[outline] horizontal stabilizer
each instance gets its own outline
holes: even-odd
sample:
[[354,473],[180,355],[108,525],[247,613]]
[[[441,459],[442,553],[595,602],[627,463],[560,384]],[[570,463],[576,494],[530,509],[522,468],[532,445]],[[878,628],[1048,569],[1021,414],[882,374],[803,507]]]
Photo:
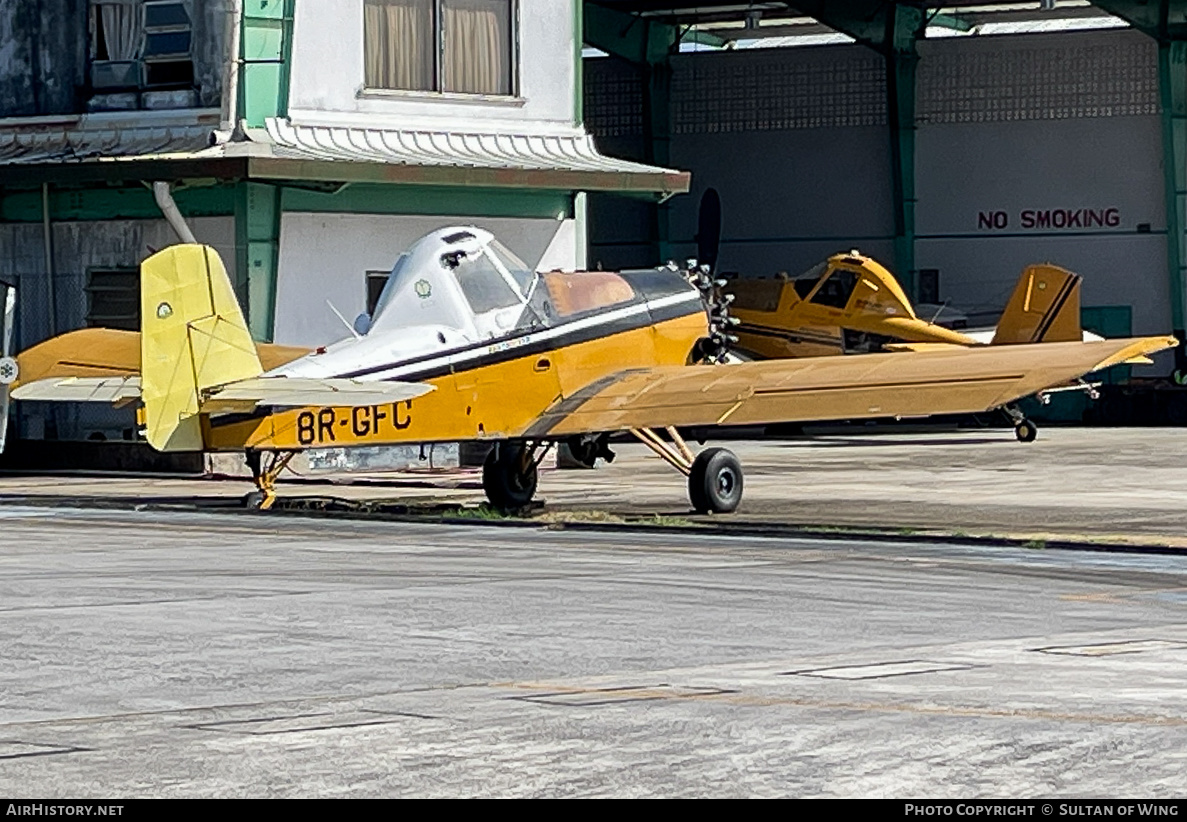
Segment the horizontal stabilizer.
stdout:
[[13,397],[19,400],[62,402],[103,402],[117,404],[131,400],[139,400],[141,393],[141,385],[139,376],[117,377],[71,377],[42,379],[22,384],[13,391]]
[[208,391],[203,403],[203,411],[211,410],[209,406],[217,406],[217,410],[230,410],[229,406],[248,405],[254,407],[281,407],[326,406],[351,407],[378,405],[414,399],[434,390],[435,386],[423,383],[372,381],[366,382],[340,378],[323,379],[283,377],[257,377],[239,381]]

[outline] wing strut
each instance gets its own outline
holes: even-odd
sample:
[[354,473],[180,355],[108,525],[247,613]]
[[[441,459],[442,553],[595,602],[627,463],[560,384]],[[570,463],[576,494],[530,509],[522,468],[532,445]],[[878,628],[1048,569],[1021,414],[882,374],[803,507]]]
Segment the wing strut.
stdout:
[[694,459],[693,454],[675,427],[668,426],[666,430],[672,438],[672,444],[666,443],[652,428],[631,428],[629,432],[660,457],[686,476],[690,476]]

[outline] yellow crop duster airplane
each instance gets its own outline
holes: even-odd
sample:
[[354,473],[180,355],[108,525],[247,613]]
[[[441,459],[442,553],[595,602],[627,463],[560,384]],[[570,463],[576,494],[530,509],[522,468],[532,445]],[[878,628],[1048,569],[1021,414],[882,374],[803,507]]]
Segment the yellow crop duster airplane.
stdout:
[[729,512],[739,505],[744,479],[739,461],[728,449],[708,448],[694,455],[676,428],[978,412],[998,407],[1120,361],[1175,345],[1172,337],[922,351],[721,364],[729,326],[718,305],[706,308],[705,298],[715,287],[704,270],[668,268],[637,272],[534,272],[481,228],[459,227],[438,230],[417,241],[395,264],[370,323],[342,342],[310,352],[253,343],[220,258],[208,246],[174,245],[141,264],[141,333],[86,329],[55,337],[21,353],[8,380],[18,400],[139,402],[145,437],[159,451],[245,451],[258,488],[247,504],[267,509],[274,499],[276,478],[294,452],[317,447],[482,440],[496,444],[484,466],[483,483],[490,502],[503,509],[524,506],[535,495],[538,463],[549,446],[564,441],[587,463],[609,456],[608,435],[628,430],[687,477],[690,500],[697,511]]
[[741,324],[735,329],[741,349],[765,358],[798,357],[902,349],[919,350],[928,345],[977,346],[1084,340],[1080,324],[1080,276],[1050,263],[1028,266],[1023,272],[990,339],[950,329],[919,318],[899,283],[889,271],[871,258],[852,251],[836,255],[797,278],[732,280],[725,287],[736,298],[731,309]]
[[[891,351],[919,351],[947,346],[970,347],[1101,340],[1095,335],[1082,330],[1080,322],[1081,276],[1049,263],[1025,267],[996,327],[988,332],[959,332],[919,318],[904,291],[893,275],[876,261],[855,251],[836,255],[797,278],[749,279],[724,282],[731,295],[738,355],[748,358],[773,359]],[[1038,428],[1013,406],[1005,406],[1020,441],[1034,441]],[[1151,360],[1143,355],[1124,361],[1131,364],[1150,364]],[[1093,386],[1080,385],[1085,388],[1095,397]]]

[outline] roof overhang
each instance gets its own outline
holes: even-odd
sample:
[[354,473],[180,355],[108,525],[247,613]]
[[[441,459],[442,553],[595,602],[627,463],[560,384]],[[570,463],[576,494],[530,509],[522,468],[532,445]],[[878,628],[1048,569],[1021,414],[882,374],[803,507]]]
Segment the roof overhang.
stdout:
[[597,150],[591,137],[579,128],[552,134],[469,133],[425,130],[403,131],[331,126],[297,126],[280,119],[269,121],[266,129],[241,130],[230,136],[191,128],[176,132],[148,131],[134,126],[116,131],[84,129],[26,129],[0,134],[0,171],[6,184],[81,183],[127,180],[238,179],[349,184],[354,183],[604,192],[662,200],[689,190],[691,173],[603,156]]
[[501,169],[449,166],[423,166],[360,161],[341,161],[267,157],[247,160],[248,177],[261,180],[293,180],[322,182],[399,184],[414,185],[576,191],[599,191],[664,199],[689,190],[691,174],[659,168],[649,172],[584,171],[560,169]]

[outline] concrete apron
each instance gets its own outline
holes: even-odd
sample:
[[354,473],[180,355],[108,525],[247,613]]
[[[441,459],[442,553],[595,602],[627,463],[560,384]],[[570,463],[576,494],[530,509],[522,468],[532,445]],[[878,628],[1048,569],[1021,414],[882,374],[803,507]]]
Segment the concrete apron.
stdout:
[[[543,501],[524,524],[679,527],[700,526],[750,533],[880,534],[890,537],[1010,540],[1038,548],[1074,543],[1187,548],[1187,432],[1182,429],[1044,428],[1035,444],[1019,444],[1008,429],[927,433],[876,432],[857,426],[840,433],[783,440],[720,442],[740,455],[746,472],[744,503],[735,515],[704,517],[690,513],[684,478],[634,443],[617,446],[618,459],[594,470],[542,470],[538,498]],[[292,509],[334,510],[351,515],[415,515],[472,520],[484,498],[478,469],[457,467],[449,450],[411,448],[408,454],[376,456],[369,471],[346,473],[335,469],[340,455],[318,454],[303,458],[280,482],[281,499]],[[81,505],[217,505],[229,508],[250,488],[237,457],[219,457],[213,477],[187,478],[166,475],[0,474],[0,502]]]

